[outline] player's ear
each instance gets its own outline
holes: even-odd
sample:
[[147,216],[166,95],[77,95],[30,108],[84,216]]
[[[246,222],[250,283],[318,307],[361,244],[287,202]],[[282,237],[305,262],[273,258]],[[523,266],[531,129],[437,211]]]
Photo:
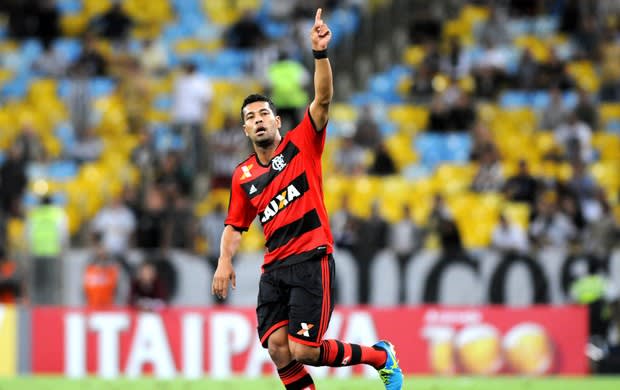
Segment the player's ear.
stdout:
[[276,128],[279,129],[280,129],[282,124],[281,121],[281,117],[277,115],[275,117],[276,124]]
[[244,124],[242,125],[245,136],[247,137],[249,136],[248,133],[246,129],[246,125]]

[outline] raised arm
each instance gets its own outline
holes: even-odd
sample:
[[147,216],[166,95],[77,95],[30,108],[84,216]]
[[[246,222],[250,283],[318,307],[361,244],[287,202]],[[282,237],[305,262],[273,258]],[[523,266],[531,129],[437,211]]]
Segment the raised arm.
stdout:
[[315,22],[312,28],[311,35],[312,48],[315,59],[314,84],[315,94],[314,99],[310,105],[310,114],[318,131],[322,130],[328,122],[329,107],[333,94],[333,82],[331,66],[327,54],[327,48],[331,38],[331,32],[328,26],[323,21],[321,17],[322,9],[320,8],[316,11]]
[[223,299],[227,297],[229,281],[232,283],[232,289],[236,288],[236,275],[232,263],[232,259],[240,246],[241,238],[241,232],[240,232],[228,224],[224,229],[221,240],[220,249],[220,256],[218,261],[218,265],[213,277],[212,288],[212,294],[216,295],[219,298]]

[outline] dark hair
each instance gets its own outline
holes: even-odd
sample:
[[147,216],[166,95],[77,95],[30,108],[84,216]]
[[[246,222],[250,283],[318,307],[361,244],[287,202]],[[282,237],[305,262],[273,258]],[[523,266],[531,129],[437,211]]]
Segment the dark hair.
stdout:
[[248,105],[255,102],[266,102],[268,103],[270,108],[274,115],[274,116],[277,115],[276,108],[273,102],[269,97],[259,94],[252,94],[248,96],[244,99],[244,100],[241,107],[240,113],[242,124],[244,121],[243,109]]

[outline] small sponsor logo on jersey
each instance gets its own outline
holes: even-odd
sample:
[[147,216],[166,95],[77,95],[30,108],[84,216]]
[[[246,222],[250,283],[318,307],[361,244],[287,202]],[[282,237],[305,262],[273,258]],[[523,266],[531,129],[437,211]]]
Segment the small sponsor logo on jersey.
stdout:
[[290,184],[286,189],[274,197],[269,203],[261,215],[261,219],[260,219],[263,224],[267,222],[277,215],[280,211],[286,207],[293,201],[301,196],[301,192],[296,188],[294,184]]
[[309,331],[314,327],[314,324],[310,324],[303,322],[301,324],[301,329],[297,332],[297,336],[298,335],[306,337],[310,337]]
[[248,164],[250,165],[245,165],[241,167],[241,169],[243,173],[240,179],[243,180],[252,176],[251,170],[253,166],[253,164]]
[[256,189],[255,185],[252,185],[249,192],[250,195],[255,193],[256,191],[257,193],[257,187]]
[[344,366],[348,364],[351,358],[350,354],[349,356],[347,356],[342,360],[341,365]]
[[277,171],[281,171],[285,168],[287,164],[284,158],[283,154],[279,154],[279,155],[273,158],[272,161],[272,168]]

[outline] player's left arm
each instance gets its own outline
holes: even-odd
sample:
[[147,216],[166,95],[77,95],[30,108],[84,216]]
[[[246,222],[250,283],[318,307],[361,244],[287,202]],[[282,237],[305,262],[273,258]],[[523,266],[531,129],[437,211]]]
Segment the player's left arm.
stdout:
[[[321,18],[322,10],[320,7],[316,12],[315,21],[311,33],[312,50],[315,55],[315,59],[314,83],[315,95],[309,109],[311,117],[314,123],[316,131],[322,131],[327,124],[329,111],[329,106],[332,100],[333,92],[333,81],[331,65],[328,58],[326,57],[325,52],[331,39],[331,31]],[[325,54],[325,58],[316,58],[321,57]]]

